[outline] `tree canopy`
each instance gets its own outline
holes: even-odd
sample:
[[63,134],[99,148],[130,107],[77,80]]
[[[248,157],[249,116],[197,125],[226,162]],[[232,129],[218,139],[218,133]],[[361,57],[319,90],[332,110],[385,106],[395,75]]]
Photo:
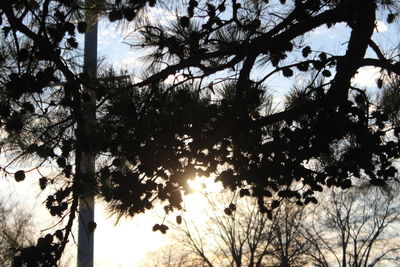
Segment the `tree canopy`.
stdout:
[[[399,157],[399,103],[397,95],[400,70],[398,45],[381,47],[373,37],[377,14],[384,14],[387,23],[397,24],[399,8],[397,1],[381,0],[356,0],[236,1],[189,1],[182,4],[171,0],[160,4],[160,8],[176,10],[176,18],[163,25],[146,17],[149,7],[157,5],[156,1],[88,1],[87,6],[76,0],[11,0],[0,2],[2,37],[0,56],[0,109],[2,150],[8,160],[1,163],[3,175],[14,175],[15,181],[23,181],[27,175],[38,175],[41,189],[52,187],[45,205],[52,215],[67,219],[63,228],[38,240],[38,245],[21,250],[17,261],[28,261],[32,266],[55,265],[68,241],[78,205],[78,200],[89,184],[115,211],[132,216],[151,208],[159,200],[166,202],[166,212],[181,208],[182,194],[190,192],[186,181],[190,178],[215,174],[225,187],[257,198],[260,210],[268,214],[284,199],[291,199],[299,205],[318,202],[314,194],[332,186],[348,188],[359,178],[379,187],[399,175],[394,163]],[[113,72],[102,71],[96,79],[84,73],[77,37],[90,26],[91,21],[85,21],[82,11],[91,8],[101,15],[106,14],[110,23],[128,21],[135,33],[131,46],[144,51],[152,50],[146,60],[151,63],[141,79],[117,78]],[[310,34],[321,26],[329,30],[343,24],[350,30],[344,48],[337,52],[314,47],[309,41]],[[382,93],[380,98],[372,99],[363,88],[357,88],[352,79],[365,65],[381,69],[381,77],[376,82]],[[283,107],[271,109],[269,78],[282,75],[287,78],[287,97]],[[84,105],[96,101],[97,122],[93,127],[94,135],[87,136],[84,130],[88,125]],[[91,152],[97,155],[96,172],[81,174],[81,155]],[[306,81],[299,87],[294,77],[299,75]],[[165,231],[166,225],[156,225],[156,230]],[[51,174],[42,170],[56,166]],[[22,169],[20,163],[28,163],[29,167]]]

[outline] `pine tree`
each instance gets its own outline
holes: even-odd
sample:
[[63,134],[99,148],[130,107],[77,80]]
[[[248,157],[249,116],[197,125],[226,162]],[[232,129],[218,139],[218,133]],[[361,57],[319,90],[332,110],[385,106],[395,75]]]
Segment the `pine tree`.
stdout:
[[[129,79],[116,79],[112,72],[100,74],[96,79],[84,74],[79,66],[77,35],[86,31],[89,25],[84,21],[80,0],[13,0],[0,2],[0,13],[3,38],[0,61],[2,74],[0,109],[3,151],[10,160],[2,165],[2,172],[20,181],[35,172],[41,177],[38,182],[41,188],[54,187],[45,204],[52,215],[66,218],[63,228],[38,240],[37,245],[20,251],[15,263],[26,261],[33,266],[55,265],[68,241],[80,198],[88,187],[94,188],[96,194],[106,200],[115,211],[131,216],[152,208],[158,200],[165,201],[166,212],[182,208],[182,194],[190,192],[186,180],[191,177],[216,175],[225,187],[256,197],[261,211],[270,214],[285,197],[301,205],[318,202],[313,193],[332,186],[348,188],[354,179],[366,180],[377,187],[398,176],[398,171],[392,163],[399,157],[399,126],[393,123],[384,105],[370,99],[362,88],[357,88],[351,80],[363,66],[373,66],[382,69],[382,78],[377,81],[378,88],[386,83],[385,75],[400,75],[398,57],[389,57],[389,52],[378,46],[373,35],[377,12],[387,13],[387,23],[396,23],[399,6],[396,2],[367,0],[225,1],[189,1],[183,5],[174,1],[165,2],[163,7],[178,11],[177,18],[167,25],[142,17],[147,7],[157,5],[154,0],[146,1],[116,0],[99,7],[99,13],[106,14],[110,22],[131,21],[143,38],[134,40],[133,47],[154,48],[148,57],[150,64],[146,77],[136,83]],[[259,107],[263,98],[269,94],[269,78],[281,75],[288,78],[288,89],[300,73],[310,81],[287,99],[284,109],[268,110]],[[343,23],[349,30],[348,39],[340,53],[316,48],[308,40],[309,33],[321,26],[332,29]],[[84,130],[88,123],[83,106],[95,99],[98,119],[92,136],[85,135]],[[99,155],[94,175],[88,175],[81,171],[81,156],[90,150]],[[51,177],[42,175],[41,169],[55,165],[59,169]],[[156,225],[154,229],[165,232],[168,226]],[[232,87],[228,94],[218,92],[225,87]],[[20,164],[27,162],[30,167],[22,169]],[[371,57],[366,53],[369,48],[375,53]],[[171,84],[167,77],[177,77]]]

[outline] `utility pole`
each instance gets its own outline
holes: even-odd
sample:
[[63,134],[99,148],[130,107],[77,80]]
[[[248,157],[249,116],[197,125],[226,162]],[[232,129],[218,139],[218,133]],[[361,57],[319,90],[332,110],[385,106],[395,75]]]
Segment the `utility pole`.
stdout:
[[[77,263],[77,267],[93,267],[94,257],[94,230],[95,226],[94,219],[94,206],[95,202],[94,193],[94,186],[95,162],[96,152],[92,146],[81,153],[80,172],[87,185],[84,189],[84,193],[79,200],[78,244]],[[87,29],[84,36],[84,76],[89,82],[95,80],[97,75],[97,33],[98,29],[96,5],[95,0],[86,0],[85,4],[86,8],[85,15],[85,21],[87,25]],[[89,140],[95,134],[96,124],[96,95],[90,85],[84,89],[84,94],[91,97],[82,100],[82,117],[84,122],[83,127],[84,136]]]

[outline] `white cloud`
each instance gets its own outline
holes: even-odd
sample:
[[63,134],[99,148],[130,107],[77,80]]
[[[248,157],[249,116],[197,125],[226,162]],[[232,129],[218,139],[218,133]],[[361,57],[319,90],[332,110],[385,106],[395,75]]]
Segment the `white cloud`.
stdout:
[[375,27],[374,31],[377,32],[384,32],[388,31],[388,26],[382,21],[376,21],[375,26]]
[[162,17],[165,21],[170,21],[176,19],[176,14],[175,16],[174,12],[169,11],[163,8],[157,7],[150,7],[149,10],[150,10],[149,15],[153,15],[153,18],[158,18]]
[[144,65],[138,57],[133,56],[129,55],[131,56],[124,58],[121,62],[121,66],[130,68],[135,67],[142,67]]
[[368,67],[364,67],[359,69],[357,74],[356,74],[352,80],[353,84],[363,87],[371,87],[376,86],[376,80],[379,78],[380,74],[380,69],[375,67],[369,66]]
[[120,39],[122,35],[118,34],[118,30],[116,28],[109,26],[111,27],[101,27],[99,30],[99,39],[102,40],[104,39],[109,41],[111,39]]
[[175,84],[180,82],[184,80],[184,76],[180,73],[175,73],[177,74],[172,74],[167,77],[164,82],[168,84]]

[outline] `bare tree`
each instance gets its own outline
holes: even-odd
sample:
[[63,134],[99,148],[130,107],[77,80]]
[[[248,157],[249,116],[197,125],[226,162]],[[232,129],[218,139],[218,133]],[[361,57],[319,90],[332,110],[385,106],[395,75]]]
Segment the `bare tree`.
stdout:
[[374,188],[376,187],[359,190],[353,190],[344,192],[332,191],[327,199],[319,208],[315,210],[311,223],[306,229],[308,233],[309,240],[313,243],[314,248],[317,252],[310,255],[314,258],[314,261],[317,266],[337,266],[372,267],[379,263],[384,263],[386,267],[390,262],[399,264],[400,260],[400,254],[399,235],[396,229],[399,225],[399,217],[400,213],[398,197],[389,192],[385,192],[380,188]]
[[[306,250],[311,249],[311,245],[305,240],[301,224],[305,217],[305,209],[287,201],[282,201],[279,207],[272,212],[261,212],[258,207],[258,203],[253,199],[245,197],[240,198],[237,194],[226,192],[218,195],[206,194],[207,206],[202,210],[206,219],[204,223],[200,222],[194,218],[179,218],[174,226],[173,240],[177,245],[174,250],[174,255],[183,255],[186,259],[191,261],[191,265],[170,265],[174,266],[233,266],[237,267],[244,266],[254,267],[279,266],[301,266],[307,262]],[[167,254],[157,256],[166,259]]]
[[346,267],[350,266],[355,267],[389,266],[391,263],[398,264],[400,259],[399,235],[396,230],[399,225],[399,197],[392,188],[373,187],[368,186],[342,191],[332,191],[320,205],[300,207],[288,201],[284,201],[271,213],[261,213],[253,199],[239,198],[237,194],[207,195],[208,205],[203,212],[207,220],[203,223],[195,218],[178,218],[173,237],[175,245],[168,248],[169,253],[154,253],[151,258],[164,262],[163,266],[214,266],[285,267],[304,266],[308,264],[323,267],[335,266]]
[[303,227],[304,220],[307,218],[308,210],[310,209],[296,207],[295,204],[286,201],[277,211],[275,223],[271,226],[273,231],[272,250],[268,258],[270,264],[264,266],[294,267],[299,266],[303,266],[311,260],[307,255],[313,253],[312,243],[307,239]]
[[[199,267],[208,266],[203,264],[196,259],[192,257],[188,253],[184,253],[181,249],[180,244],[171,244],[162,247],[162,248],[152,251],[148,252],[143,260],[141,260],[137,266],[144,267],[177,267],[194,266]],[[176,252],[181,251],[178,253]]]
[[22,209],[16,202],[8,201],[2,199],[0,202],[0,266],[8,266],[11,262],[14,256],[15,251],[25,246],[30,246],[34,245],[36,241],[34,235],[32,220],[32,214]]
[[[165,1],[168,9],[177,11],[174,19],[167,19],[171,14],[148,20],[142,15],[146,6],[154,7],[159,0],[110,0],[103,6],[110,22],[138,19],[131,32],[135,40],[128,45],[139,48],[139,54],[147,54],[145,74],[123,83],[101,81],[82,73],[78,36],[91,27],[83,21],[81,1],[54,0],[0,1],[0,17],[4,38],[16,53],[16,61],[0,79],[0,123],[2,150],[10,157],[0,168],[2,174],[21,182],[29,175],[38,175],[40,189],[50,192],[45,204],[51,215],[65,219],[58,230],[37,244],[35,249],[21,251],[20,261],[33,266],[56,266],[67,244],[71,239],[73,224],[79,214],[79,201],[91,188],[117,212],[131,216],[150,210],[158,200],[167,202],[166,212],[182,209],[182,194],[187,193],[187,178],[216,175],[226,188],[248,190],[261,201],[260,210],[272,212],[272,203],[286,197],[301,204],[316,200],[312,194],[323,190],[325,184],[349,189],[352,185],[350,178],[358,178],[379,186],[399,174],[397,169],[392,163],[400,158],[400,128],[389,121],[387,112],[365,98],[365,91],[357,87],[355,76],[364,67],[378,68],[383,73],[389,72],[400,75],[399,56],[388,53],[398,45],[379,45],[383,39],[374,34],[381,13],[385,14],[387,23],[398,22],[398,1],[378,0],[313,0],[281,1],[215,0]],[[290,106],[265,113],[257,107],[267,87],[281,96],[301,79],[291,77],[305,77],[313,81],[324,79],[323,84],[309,83],[301,98]],[[346,34],[324,47],[314,40],[314,33],[323,27],[331,35],[346,25]],[[227,252],[242,259],[247,241],[232,234],[239,246]],[[234,97],[217,96],[214,90],[230,83],[235,84]],[[84,168],[85,155],[99,155],[94,169]],[[96,125],[89,119],[87,105],[93,102],[98,116]],[[8,50],[1,49],[0,63],[7,62]],[[54,167],[54,174],[46,177],[42,175],[47,167]],[[275,86],[273,79],[286,77],[281,86]],[[391,44],[399,43],[396,34],[392,34]],[[97,95],[88,94],[83,88],[92,88]],[[381,87],[387,81],[379,78],[376,86]],[[157,229],[164,233],[166,225],[157,225]],[[93,231],[96,224],[91,221],[88,230]],[[226,225],[238,227],[240,220]],[[320,169],[314,168],[315,163],[324,163]],[[122,161],[129,167],[121,171]],[[304,185],[299,188],[292,187],[298,182]],[[327,156],[335,159],[326,163]],[[170,77],[176,77],[173,82],[168,82]],[[155,8],[154,16],[162,5]],[[369,82],[376,79],[370,74]],[[236,213],[231,207],[227,212]]]

